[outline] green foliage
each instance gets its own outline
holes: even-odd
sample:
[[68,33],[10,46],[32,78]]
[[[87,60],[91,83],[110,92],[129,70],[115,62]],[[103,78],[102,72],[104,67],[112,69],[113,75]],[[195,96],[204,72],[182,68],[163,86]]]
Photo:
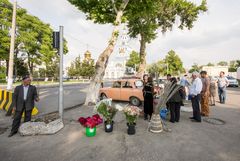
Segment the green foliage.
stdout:
[[86,14],[87,19],[91,20],[95,23],[103,24],[110,23],[114,24],[115,19],[116,17],[116,13],[114,9],[114,7],[115,5],[118,10],[121,10],[122,0],[117,0],[113,1],[116,2],[113,4],[111,0],[68,0],[70,3],[74,5],[80,10],[84,13]]
[[140,34],[141,40],[140,51],[141,63],[143,63],[145,58],[145,47],[146,43],[149,43],[156,38],[158,33],[158,28],[164,33],[169,30],[171,30],[177,19],[181,20],[178,28],[183,29],[185,28],[190,29],[193,27],[193,23],[197,20],[199,13],[207,11],[206,0],[202,0],[201,5],[197,5],[192,2],[185,0],[140,0],[142,1],[136,0],[132,0],[128,5],[126,10],[127,24],[129,29],[129,33],[130,37],[137,38]]
[[214,64],[209,62],[206,66],[216,66]]
[[10,4],[8,0],[1,0],[0,3],[0,60],[6,60],[8,59],[8,55],[10,46],[10,33],[9,31],[11,27],[11,21],[12,11],[12,7],[11,2]]
[[[16,18],[16,30],[15,53],[15,57],[21,56],[27,63],[27,67],[31,74],[33,75],[34,67],[40,65],[44,65],[46,68],[50,66],[57,57],[56,53],[52,47],[52,34],[53,30],[51,29],[50,25],[43,22],[38,18],[27,13],[26,9],[18,8]],[[8,60],[9,55],[10,39],[10,32],[12,17],[12,4],[7,0],[1,0],[0,5],[0,60]],[[64,53],[68,52],[66,39],[64,42]],[[23,71],[18,71],[17,73],[25,72]]]
[[152,76],[156,77],[160,75],[164,76],[163,75],[168,72],[167,71],[167,70],[166,66],[167,67],[164,62],[164,60],[160,60],[156,63],[153,63],[148,66],[147,69],[148,73]]
[[240,60],[232,60],[234,61],[230,61],[228,71],[231,72],[236,72],[238,67],[240,67]]
[[95,74],[95,70],[94,61],[93,60],[89,62],[84,61],[82,62],[81,75],[80,73],[81,76],[90,78],[91,77]]
[[126,66],[129,67],[135,68],[135,66],[137,70],[138,70],[140,62],[139,52],[138,54],[136,51],[132,51],[130,54],[130,58],[129,59],[126,63]]
[[222,66],[228,66],[228,62],[224,61],[221,61],[217,63],[217,65]]
[[196,63],[194,63],[189,71],[189,73],[193,73],[195,71],[200,72],[202,70],[202,66],[200,66]]
[[72,64],[67,68],[68,74],[71,77],[77,77],[79,78],[80,76],[87,77],[88,77],[88,78],[93,76],[95,72],[95,70],[94,61],[92,60],[88,61],[84,60],[82,62],[80,56],[79,56],[77,57],[76,57],[74,61],[70,63]]
[[26,64],[25,62],[24,64],[24,60],[20,58],[15,58],[14,61],[14,70],[15,68],[14,73],[16,74],[13,74],[17,77],[21,78],[22,76],[29,75],[28,68]]
[[170,50],[172,51],[169,51],[164,60],[164,63],[167,64],[167,71],[168,69],[167,73],[164,74],[180,75],[178,74],[185,72],[184,67],[183,69],[183,64],[180,58],[175,52],[176,51]]
[[6,80],[6,68],[4,66],[0,66],[0,83],[7,81]]
[[97,112],[104,117],[104,119],[107,123],[111,123],[113,120],[113,119],[117,112],[117,109],[114,107],[106,105],[103,101],[97,108]]

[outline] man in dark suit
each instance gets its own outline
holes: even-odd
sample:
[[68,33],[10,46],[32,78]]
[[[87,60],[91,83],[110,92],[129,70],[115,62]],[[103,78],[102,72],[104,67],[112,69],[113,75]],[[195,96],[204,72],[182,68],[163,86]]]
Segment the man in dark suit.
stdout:
[[10,135],[9,133],[9,137],[10,137],[17,133],[20,125],[23,112],[25,112],[24,122],[32,121],[31,120],[31,114],[34,107],[34,101],[36,101],[38,102],[39,100],[36,88],[35,86],[30,85],[31,81],[32,80],[28,77],[30,76],[26,76],[21,80],[23,80],[23,84],[16,87],[14,91],[14,96],[13,100],[14,108],[15,113],[14,118],[12,125],[12,129]]

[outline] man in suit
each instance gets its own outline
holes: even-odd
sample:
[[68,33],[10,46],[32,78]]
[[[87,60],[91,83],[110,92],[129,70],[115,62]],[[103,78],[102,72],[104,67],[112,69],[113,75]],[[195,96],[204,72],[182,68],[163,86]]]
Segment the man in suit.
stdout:
[[34,101],[39,101],[39,99],[36,88],[35,86],[30,85],[31,81],[30,77],[28,76],[26,76],[22,78],[23,84],[16,87],[14,91],[14,96],[13,100],[14,108],[13,108],[15,112],[14,119],[12,125],[12,129],[10,135],[9,133],[9,137],[10,137],[17,133],[20,125],[23,112],[25,112],[24,122],[32,121],[31,120],[31,114],[34,107]]

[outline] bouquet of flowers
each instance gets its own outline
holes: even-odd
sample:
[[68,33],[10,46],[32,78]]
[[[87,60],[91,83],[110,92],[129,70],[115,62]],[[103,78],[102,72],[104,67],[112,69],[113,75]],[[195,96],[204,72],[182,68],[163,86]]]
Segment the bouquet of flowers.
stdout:
[[80,117],[78,120],[80,124],[84,127],[93,128],[102,123],[103,122],[102,118],[99,118],[101,117],[97,114],[95,115],[94,115],[91,117],[83,118],[85,117]]
[[114,107],[107,104],[103,102],[101,102],[96,108],[98,113],[104,117],[105,121],[105,122],[109,124],[113,122],[113,119],[117,112],[117,109]]
[[139,115],[140,115],[141,109],[140,109],[136,106],[127,106],[129,107],[125,107],[123,110],[124,113],[126,117],[127,122],[129,125],[133,125],[136,124],[136,121]]

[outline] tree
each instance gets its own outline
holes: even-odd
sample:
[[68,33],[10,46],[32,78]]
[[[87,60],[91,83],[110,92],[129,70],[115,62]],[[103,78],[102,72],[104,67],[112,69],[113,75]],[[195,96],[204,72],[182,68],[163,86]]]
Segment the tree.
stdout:
[[167,73],[164,74],[167,75],[165,74],[179,75],[181,73],[185,72],[184,67],[183,69],[183,64],[180,58],[175,52],[176,51],[170,50],[172,51],[169,51],[164,60],[165,64],[167,64],[167,69],[168,67],[167,71],[168,69]]
[[200,66],[196,63],[194,63],[189,71],[189,73],[191,73],[195,71],[200,72],[202,68],[202,66]]
[[217,63],[217,65],[222,66],[228,66],[228,63],[225,61],[221,61]]
[[232,60],[234,61],[230,61],[228,71],[231,72],[236,72],[238,67],[240,67],[240,60]]
[[137,71],[138,70],[140,62],[139,52],[138,54],[136,51],[132,51],[130,54],[130,58],[129,59],[126,63],[126,66],[129,67],[134,68],[135,70],[135,67]]
[[94,74],[95,73],[94,62],[92,59],[91,61],[87,62],[88,61],[83,61],[82,63],[81,76],[86,77],[90,79]]
[[7,68],[2,68],[2,70],[5,69],[5,75],[7,74],[9,54],[10,44],[10,32],[9,32],[11,27],[12,11],[12,7],[11,3],[7,0],[1,0],[0,3],[0,61],[3,60],[5,60],[7,65]]
[[216,66],[214,64],[209,62],[206,66]]
[[96,103],[98,97],[98,93],[100,88],[101,82],[103,78],[108,62],[109,58],[112,53],[116,43],[119,33],[119,25],[121,24],[124,12],[125,9],[129,1],[130,0],[102,0],[98,1],[94,0],[68,0],[71,4],[75,5],[81,11],[86,14],[87,18],[91,20],[95,23],[105,24],[108,23],[113,24],[114,26],[111,37],[105,50],[100,54],[96,63],[95,69],[96,69],[95,73],[90,82],[89,89],[86,99],[85,104],[87,105],[92,103]]
[[199,13],[207,11],[206,0],[202,1],[201,5],[198,6],[195,4],[186,0],[145,0],[134,0],[128,5],[127,16],[129,32],[130,37],[136,38],[139,34],[140,38],[140,58],[141,62],[139,70],[139,74],[143,74],[145,68],[146,62],[145,58],[146,56],[146,44],[149,43],[157,37],[157,30],[160,28],[163,34],[168,30],[171,30],[177,19],[181,20],[180,21],[179,28],[182,29],[186,28],[191,29],[193,26],[193,22],[197,20]]
[[[16,22],[16,30],[15,53],[15,58],[20,57],[24,58],[22,59],[27,62],[27,69],[32,76],[35,65],[45,65],[46,68],[56,59],[57,55],[52,46],[52,30],[49,24],[46,24],[36,17],[28,14],[26,10],[18,7],[17,9]],[[0,3],[0,60],[5,60],[8,62],[10,42],[9,31],[10,33],[12,14],[12,4],[7,0],[1,0]],[[64,45],[65,53],[67,53],[66,39]],[[24,72],[18,70],[17,74],[18,73]],[[16,64],[18,60],[15,60]]]

